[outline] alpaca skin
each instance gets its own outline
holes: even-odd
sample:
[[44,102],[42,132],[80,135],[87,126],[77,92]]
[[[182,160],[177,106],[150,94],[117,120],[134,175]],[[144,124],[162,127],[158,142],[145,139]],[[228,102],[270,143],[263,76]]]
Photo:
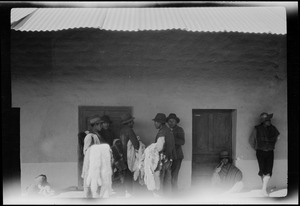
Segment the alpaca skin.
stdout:
[[159,137],[156,143],[153,143],[146,148],[144,152],[144,181],[146,185],[148,190],[152,191],[161,189],[160,188],[159,171],[155,171],[159,163],[159,153],[163,148],[165,141],[165,137]]
[[[107,144],[99,144],[97,145],[92,145],[89,149],[89,165],[87,179],[87,184],[90,186],[93,198],[107,198],[110,196],[112,187],[112,180],[111,155],[110,146]],[[99,195],[99,191],[100,189],[100,193]]]

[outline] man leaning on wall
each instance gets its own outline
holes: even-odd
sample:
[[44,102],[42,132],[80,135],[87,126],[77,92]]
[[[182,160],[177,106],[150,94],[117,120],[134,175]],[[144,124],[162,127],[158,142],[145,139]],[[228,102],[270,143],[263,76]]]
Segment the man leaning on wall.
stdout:
[[275,145],[279,137],[279,132],[276,127],[271,124],[271,119],[273,116],[273,114],[269,114],[265,112],[260,114],[260,124],[255,126],[253,130],[249,139],[249,142],[252,148],[256,151],[256,155],[258,162],[259,167],[259,171],[258,175],[261,177],[262,183],[262,193],[264,196],[268,196],[267,187],[272,174],[274,158],[274,153]]

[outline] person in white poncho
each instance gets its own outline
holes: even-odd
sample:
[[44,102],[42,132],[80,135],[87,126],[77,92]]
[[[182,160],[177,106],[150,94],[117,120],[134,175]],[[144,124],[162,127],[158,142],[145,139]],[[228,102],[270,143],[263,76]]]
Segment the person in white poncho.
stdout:
[[111,150],[109,144],[105,143],[103,144],[95,144],[91,146],[88,150],[86,154],[88,157],[87,163],[88,165],[88,170],[86,178],[86,185],[90,188],[92,195],[93,198],[107,198],[111,195],[112,191],[112,157]]
[[96,144],[100,144],[100,141],[101,137],[99,133],[101,130],[101,121],[102,123],[100,116],[96,115],[89,118],[89,122],[91,126],[91,131],[87,131],[86,133],[87,133],[86,137],[84,138],[83,153],[84,155],[83,164],[81,177],[83,178],[83,183],[84,193],[85,197],[89,198],[92,197],[92,192],[91,194],[90,186],[86,183],[88,172],[89,166],[88,161],[89,157],[88,150],[92,145]]

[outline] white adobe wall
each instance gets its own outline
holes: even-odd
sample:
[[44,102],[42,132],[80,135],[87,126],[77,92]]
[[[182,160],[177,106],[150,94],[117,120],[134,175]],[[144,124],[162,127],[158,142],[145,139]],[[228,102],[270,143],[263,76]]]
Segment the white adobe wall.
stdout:
[[135,130],[143,139],[146,144],[153,143],[156,132],[152,119],[158,112],[175,113],[181,118],[180,124],[186,131],[186,143],[183,147],[185,157],[179,176],[179,188],[189,188],[191,181],[192,133],[192,109],[235,109],[237,115],[235,155],[238,167],[243,171],[247,188],[257,188],[260,184],[255,154],[248,144],[248,138],[252,128],[257,122],[257,117],[262,111],[275,113],[273,123],[277,126],[281,134],[281,138],[276,145],[274,169],[274,177],[271,184],[280,187],[286,186],[287,173],[287,95],[286,52],[286,36],[228,33],[194,33],[179,31],[133,32],[117,32],[88,30],[76,31],[52,33],[32,33],[12,32],[12,99],[13,107],[21,107],[21,183],[23,187],[40,172],[47,173],[50,181],[61,187],[77,185],[77,144],[78,122],[78,106],[133,106],[133,114],[136,118]]

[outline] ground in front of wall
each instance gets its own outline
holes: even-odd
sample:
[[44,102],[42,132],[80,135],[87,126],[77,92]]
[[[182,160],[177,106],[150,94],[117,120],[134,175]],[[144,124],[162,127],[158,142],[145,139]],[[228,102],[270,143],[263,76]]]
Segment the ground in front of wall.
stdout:
[[171,196],[165,197],[162,195],[156,195],[149,191],[145,188],[140,187],[137,192],[137,189],[134,195],[127,195],[123,193],[122,194],[114,191],[112,195],[108,198],[102,199],[98,198],[88,199],[84,197],[83,191],[70,191],[62,192],[59,194],[50,198],[28,198],[24,197],[20,198],[7,199],[3,203],[12,204],[24,203],[37,204],[73,204],[71,203],[80,204],[82,203],[87,204],[103,203],[116,204],[132,203],[143,204],[155,203],[170,204],[178,204],[211,203],[276,203],[278,199],[286,197],[288,192],[286,188],[278,189],[271,191],[270,192],[268,197],[263,196],[260,189],[245,191],[229,195],[217,195],[202,191],[198,191],[194,189],[185,190],[181,190]]

